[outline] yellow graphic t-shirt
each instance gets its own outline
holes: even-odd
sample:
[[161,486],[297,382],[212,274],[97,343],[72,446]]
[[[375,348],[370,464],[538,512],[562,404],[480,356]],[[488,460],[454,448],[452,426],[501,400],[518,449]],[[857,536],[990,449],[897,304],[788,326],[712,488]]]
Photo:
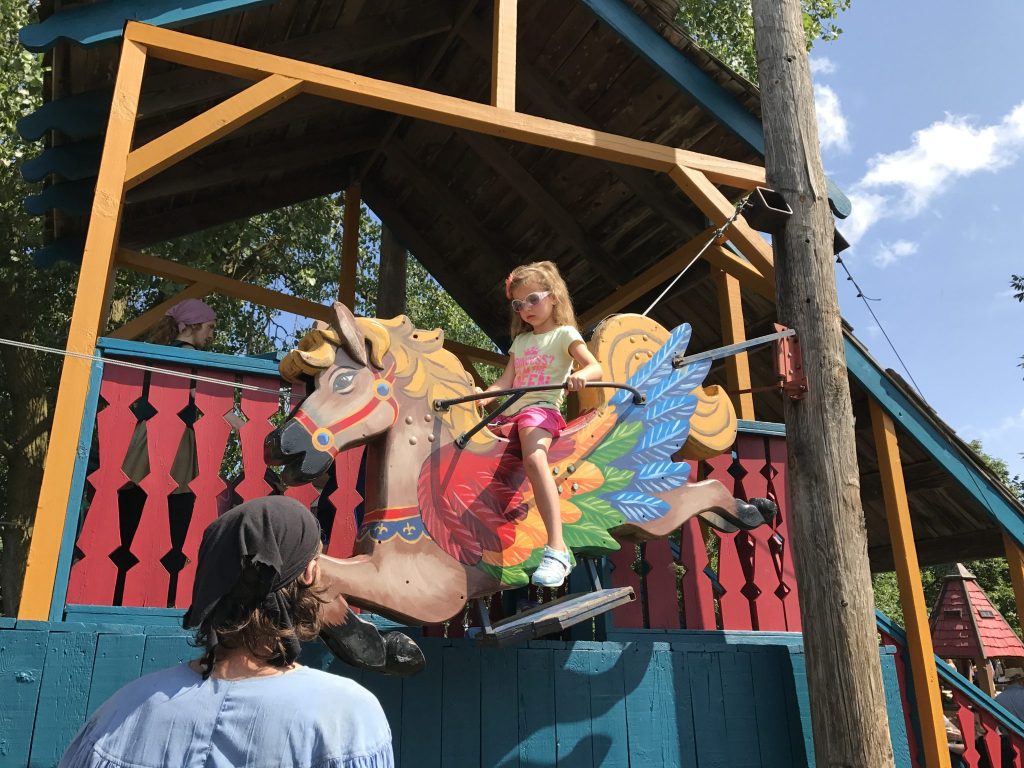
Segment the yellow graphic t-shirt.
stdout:
[[[515,372],[513,387],[520,387],[563,383],[568,377],[574,361],[569,351],[572,344],[583,339],[579,331],[571,326],[560,326],[544,333],[525,332],[517,336],[510,348]],[[527,407],[543,407],[558,411],[565,396],[564,389],[525,393],[505,415],[517,413]]]

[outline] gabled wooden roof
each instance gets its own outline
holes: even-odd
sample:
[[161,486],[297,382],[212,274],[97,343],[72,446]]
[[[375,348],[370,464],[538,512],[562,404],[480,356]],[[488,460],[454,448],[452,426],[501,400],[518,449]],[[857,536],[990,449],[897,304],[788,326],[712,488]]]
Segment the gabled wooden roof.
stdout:
[[1014,632],[977,583],[976,578],[962,564],[957,563],[945,579],[930,618],[930,625],[935,654],[945,658],[987,658],[1024,657],[1024,645]]

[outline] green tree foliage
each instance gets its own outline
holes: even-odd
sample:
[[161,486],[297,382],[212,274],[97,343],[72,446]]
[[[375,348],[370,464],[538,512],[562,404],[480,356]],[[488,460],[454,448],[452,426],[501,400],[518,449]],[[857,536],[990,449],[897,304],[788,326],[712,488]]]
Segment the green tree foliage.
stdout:
[[[976,577],[979,585],[1016,633],[1021,636],[1021,618],[1018,613],[1007,561],[1002,557],[994,557],[963,562],[964,566]],[[881,573],[873,576],[873,583],[876,607],[899,624],[905,626],[895,573]],[[990,456],[984,452],[979,441],[972,441],[971,447],[1008,488],[1024,502],[1024,479],[1019,476],[1011,476],[1005,461]],[[954,568],[952,563],[925,567],[920,571],[926,604],[931,610],[938,598],[944,578]]]
[[[680,0],[677,22],[711,53],[752,82],[756,83],[758,74],[750,0]],[[802,0],[804,25],[808,51],[816,42],[836,39],[843,31],[835,22],[839,14],[849,8],[851,0]]]

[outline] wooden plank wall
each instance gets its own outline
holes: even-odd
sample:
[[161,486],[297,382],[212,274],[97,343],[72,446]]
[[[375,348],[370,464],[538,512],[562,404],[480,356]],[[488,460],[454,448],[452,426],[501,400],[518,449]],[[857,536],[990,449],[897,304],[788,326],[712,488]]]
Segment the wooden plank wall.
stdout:
[[[396,764],[408,768],[455,765],[508,766],[738,766],[791,768],[812,764],[809,717],[802,651],[794,642],[772,645],[761,639],[741,646],[706,636],[661,633],[666,642],[534,642],[516,649],[488,650],[461,639],[422,638],[428,662],[424,673],[406,680],[359,672],[338,662],[317,643],[305,649],[304,663],[355,679],[378,696],[393,730]],[[88,714],[126,681],[197,655],[185,635],[175,628],[23,622],[0,631],[0,766],[53,766]],[[892,656],[883,655],[887,686],[897,686]],[[902,714],[897,710],[893,719],[902,734]]]

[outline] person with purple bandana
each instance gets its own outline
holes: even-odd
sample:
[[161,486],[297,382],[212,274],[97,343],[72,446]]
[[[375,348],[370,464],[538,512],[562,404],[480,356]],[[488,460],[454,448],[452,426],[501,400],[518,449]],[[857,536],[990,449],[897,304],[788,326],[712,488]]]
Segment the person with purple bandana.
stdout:
[[153,343],[162,344],[178,347],[190,347],[197,350],[205,347],[212,338],[216,322],[216,314],[204,301],[192,298],[180,302],[167,311],[159,324],[151,334],[149,341]]

